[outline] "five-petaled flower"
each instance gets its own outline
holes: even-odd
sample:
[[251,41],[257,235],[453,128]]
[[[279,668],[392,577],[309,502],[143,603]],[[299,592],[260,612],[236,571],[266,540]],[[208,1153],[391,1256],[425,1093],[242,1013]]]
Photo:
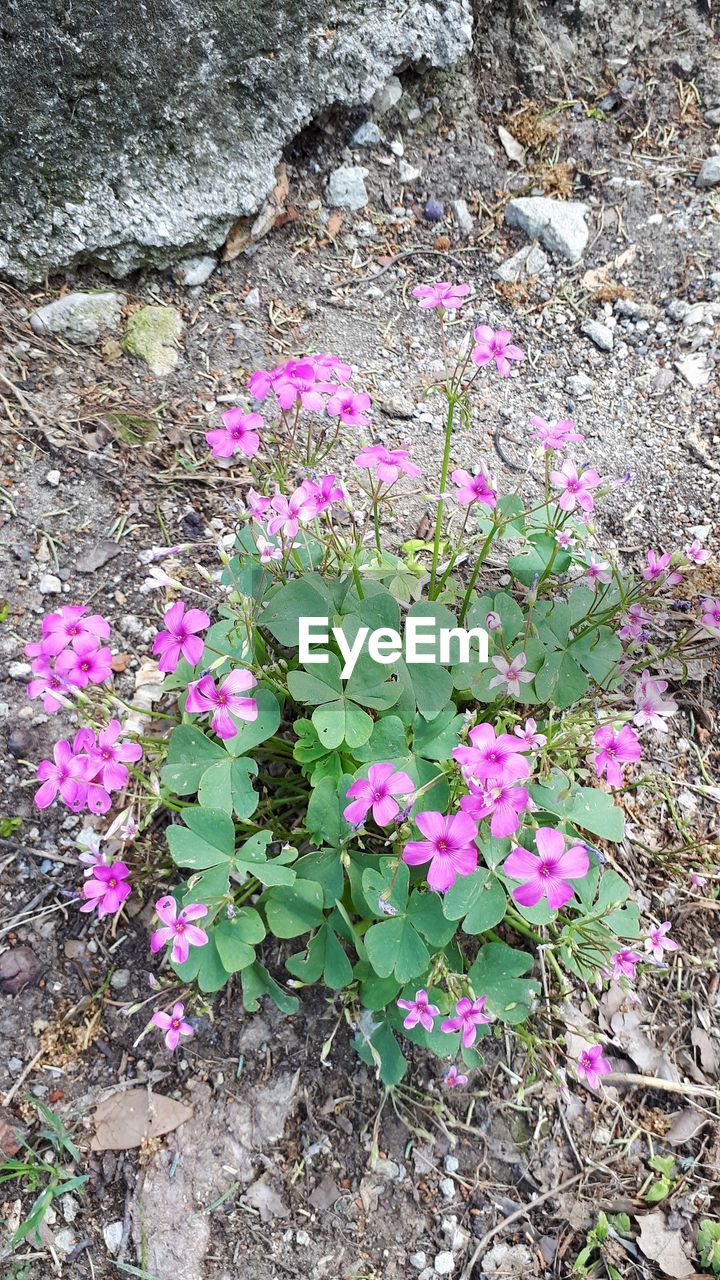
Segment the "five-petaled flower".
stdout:
[[664,964],[664,952],[678,950],[678,943],[668,935],[672,926],[670,921],[666,921],[656,926],[651,928],[644,942],[644,948],[654,962],[660,964]]
[[480,502],[492,508],[496,508],[497,496],[494,477],[482,469],[474,476],[466,470],[456,470],[452,472],[452,481],[457,487],[457,491],[453,496],[459,505],[468,506],[476,502]]
[[535,672],[524,671],[527,661],[526,653],[519,653],[510,661],[500,655],[493,656],[491,661],[499,673],[488,682],[488,689],[505,685],[507,694],[517,698],[521,698],[521,684],[531,682],[534,678]]
[[150,941],[151,951],[155,953],[162,949],[168,941],[172,940],[171,960],[178,965],[184,963],[188,958],[190,946],[203,946],[209,941],[207,933],[192,923],[208,914],[208,908],[205,904],[194,903],[188,904],[178,911],[177,901],[171,896],[166,894],[155,902],[155,911],[163,922],[163,926],[153,932]]
[[453,1063],[444,1076],[444,1083],[449,1088],[466,1085],[468,1082],[468,1076],[459,1072],[457,1066]]
[[404,1028],[410,1030],[418,1024],[425,1030],[429,1032],[433,1031],[434,1019],[439,1015],[440,1011],[438,1007],[429,1003],[428,992],[424,989],[418,989],[413,1000],[399,999],[395,1002],[398,1007],[407,1011],[407,1015],[403,1021]]
[[611,965],[610,976],[615,982],[624,977],[633,982],[637,979],[637,965],[644,957],[639,953],[627,948],[622,948],[611,955]]
[[592,583],[600,583],[606,585],[612,582],[612,575],[610,563],[601,559],[597,559],[591,551],[588,564],[585,569],[585,575]]
[[194,1036],[193,1027],[184,1018],[184,1006],[182,1002],[175,1002],[170,1013],[159,1010],[152,1015],[151,1023],[165,1032],[165,1045],[173,1053],[177,1047],[181,1036]]
[[489,783],[491,779],[494,785],[507,785],[529,776],[531,767],[523,755],[531,748],[527,741],[521,741],[509,734],[503,733],[496,735],[494,726],[488,723],[482,723],[470,729],[470,744],[454,748],[452,752],[453,759],[459,764],[465,779]]
[[671,571],[671,555],[669,551],[659,555],[652,549],[647,550],[647,565],[641,570],[643,579],[652,583],[663,581],[665,585],[678,585],[682,580],[682,573]]
[[400,813],[400,807],[394,797],[411,795],[415,789],[415,785],[407,773],[395,770],[392,764],[385,762],[381,762],[370,765],[367,778],[357,779],[346,792],[346,797],[351,799],[351,803],[344,809],[345,820],[356,827],[363,823],[370,808],[372,807],[373,817],[378,826],[386,826]]
[[501,839],[512,835],[520,825],[520,814],[527,808],[530,797],[526,788],[516,785],[497,785],[491,781],[480,788],[471,786],[470,794],[461,799],[460,804],[462,810],[478,821],[490,815],[490,833],[495,838]]
[[211,723],[213,730],[221,739],[226,740],[236,736],[238,730],[232,716],[247,721],[257,720],[258,711],[256,699],[241,696],[258,683],[251,672],[239,667],[223,677],[216,687],[213,677],[208,673],[188,686],[185,710],[191,713],[213,712]]
[[523,882],[512,890],[512,896],[516,902],[525,907],[533,906],[545,897],[550,908],[554,910],[560,908],[574,896],[570,881],[583,878],[589,871],[589,857],[584,845],[575,845],[565,851],[565,837],[556,828],[542,827],[535,832],[537,855],[521,847],[514,848],[502,866],[503,873],[511,879]]
[[716,636],[720,636],[720,597],[714,598],[707,598],[701,599],[701,609],[700,626],[711,634]]
[[641,759],[642,750],[639,738],[630,725],[624,724],[616,734],[611,725],[606,725],[596,730],[593,736],[593,745],[596,749],[594,756],[594,765],[598,777],[606,775],[608,784],[614,789],[623,786],[622,764],[635,763]]
[[471,355],[473,362],[481,366],[494,360],[498,374],[502,377],[509,377],[511,370],[511,362],[522,362],[525,358],[525,351],[511,342],[511,331],[503,330],[494,331],[488,325],[480,324],[474,330],[475,345],[472,350]]
[[517,725],[514,729],[514,733],[525,745],[525,749],[535,750],[547,744],[547,735],[537,732],[537,722],[531,717],[526,720],[524,727]]
[[684,548],[684,553],[688,561],[697,566],[701,566],[707,563],[711,557],[711,551],[703,546],[699,539],[695,538],[691,543]]
[[544,448],[549,451],[562,450],[567,444],[583,442],[584,436],[577,430],[576,425],[572,420],[560,420],[553,422],[549,422],[538,416],[531,416],[529,420]]
[[100,684],[105,682],[111,674],[112,655],[109,647],[98,648],[94,637],[82,636],[73,647],[64,649],[56,659],[55,669],[58,675],[70,685],[79,688],[85,688],[89,683]]
[[89,913],[97,909],[98,919],[116,913],[124,901],[130,896],[132,886],[127,882],[131,871],[124,862],[119,861],[108,865],[97,863],[93,864],[91,876],[84,881],[81,894],[88,900],[79,907],[81,912]]
[[458,877],[468,875],[477,868],[478,852],[475,842],[477,835],[477,824],[464,813],[446,816],[436,811],[422,811],[416,815],[414,822],[426,839],[407,842],[402,855],[404,863],[415,866],[430,862],[426,880],[430,888],[443,893],[452,886]]
[[95,614],[87,616],[87,608],[82,606],[64,605],[56,612],[45,616],[42,621],[42,639],[40,643],[40,651],[44,657],[55,656],[69,645],[76,649],[83,641],[88,642],[96,648],[100,646],[100,640],[109,638],[110,632],[110,623],[101,615]]
[[412,289],[412,294],[418,301],[418,305],[424,309],[441,308],[447,310],[456,310],[462,306],[471,289],[469,283],[463,283],[456,285],[446,282],[436,282],[429,285],[419,285]]
[[585,1082],[591,1089],[598,1089],[600,1085],[602,1076],[611,1073],[612,1069],[611,1065],[603,1053],[603,1047],[598,1044],[583,1050],[580,1055],[576,1065],[576,1071],[579,1079]]
[[356,427],[366,427],[370,425],[370,419],[367,414],[371,406],[371,397],[366,392],[354,393],[346,388],[341,388],[327,401],[327,414],[332,417],[339,417],[340,421],[345,425]]
[[389,449],[381,445],[373,445],[364,449],[353,459],[356,466],[373,470],[378,480],[385,484],[394,484],[401,473],[411,477],[418,477],[422,475],[422,470],[416,464],[411,461],[409,451],[401,449]]
[[550,472],[550,479],[553,487],[563,490],[557,502],[560,509],[569,513],[579,507],[583,513],[590,513],[594,508],[594,500],[591,492],[601,484],[601,478],[595,469],[587,468],[580,474],[576,464],[568,459],[563,464],[561,468]]
[[463,997],[456,1003],[456,1015],[442,1021],[441,1030],[445,1033],[461,1032],[462,1045],[466,1048],[471,1048],[477,1037],[477,1027],[494,1021],[493,1015],[485,1010],[487,995],[483,995],[474,1001],[467,997]]
[[53,760],[42,760],[38,766],[36,775],[42,784],[36,793],[34,799],[35,805],[42,810],[51,804],[59,794],[64,803],[75,812],[84,807],[87,794],[87,759],[84,755],[76,753],[67,740],[60,740],[53,746]]
[[197,665],[201,659],[204,651],[204,641],[196,634],[211,625],[209,616],[205,611],[192,608],[186,611],[185,601],[177,601],[165,611],[164,620],[166,630],[158,632],[153,643],[153,655],[159,655],[158,669],[163,672],[173,672],[182,657],[192,666]]
[[667,732],[666,720],[678,711],[677,703],[672,699],[663,699],[663,695],[668,687],[668,681],[657,677],[651,677],[646,668],[636,683],[634,693],[634,698],[637,710],[632,720],[638,725],[651,727],[661,732]]
[[242,408],[236,407],[222,413],[223,427],[207,431],[205,437],[214,457],[228,458],[238,451],[251,458],[258,452],[260,441],[258,431],[263,427],[263,419],[258,412],[245,413]]

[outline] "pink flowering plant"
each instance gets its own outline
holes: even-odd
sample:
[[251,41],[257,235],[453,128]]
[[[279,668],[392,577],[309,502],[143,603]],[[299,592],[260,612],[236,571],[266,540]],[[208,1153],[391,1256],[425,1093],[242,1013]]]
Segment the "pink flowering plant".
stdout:
[[[623,789],[651,785],[642,766],[643,742],[664,732],[678,708],[669,688],[683,655],[720,631],[720,601],[705,595],[681,609],[676,590],[708,558],[698,542],[679,552],[650,549],[635,573],[622,568],[595,528],[595,506],[616,484],[585,461],[582,430],[572,421],[529,418],[526,440],[538,454],[530,498],[500,490],[485,458],[469,456],[468,437],[481,381],[485,397],[523,377],[525,354],[508,331],[462,324],[470,286],[437,282],[413,291],[429,328],[438,322],[446,373],[430,391],[445,408],[439,485],[429,486],[410,449],[378,440],[371,399],[339,357],[319,353],[251,374],[247,398],[206,433],[211,456],[238,463],[245,504],[230,539],[221,542],[219,575],[169,577],[158,565],[144,588],[164,592],[152,652],[162,702],[144,719],[113,693],[109,622],[75,604],[48,615],[26,648],[34,669],[27,691],[51,714],[74,710],[81,722],[38,767],[37,807],[55,805],[108,817],[97,846],[83,853],[78,909],[113,919],[133,895],[155,906],[147,948],[157,967],[147,1031],[158,1028],[171,1051],[192,1041],[194,1018],[228,982],[249,1011],[266,995],[291,1015],[305,986],[321,983],[340,1001],[360,1056],[393,1086],[407,1069],[403,1041],[410,1040],[439,1056],[446,1085],[460,1088],[482,1064],[481,1041],[511,1027],[540,1062],[554,1061],[531,1031],[542,970],[558,1000],[577,989],[591,999],[604,982],[634,983],[639,967],[673,963],[672,922],[641,918],[631,887],[609,864],[607,851],[624,837]],[[433,511],[431,536],[403,543],[395,533],[415,497]],[[595,1088],[609,1069],[602,1045],[589,1045],[571,1065],[576,1078]],[[282,941],[285,975],[273,974],[273,937]]]

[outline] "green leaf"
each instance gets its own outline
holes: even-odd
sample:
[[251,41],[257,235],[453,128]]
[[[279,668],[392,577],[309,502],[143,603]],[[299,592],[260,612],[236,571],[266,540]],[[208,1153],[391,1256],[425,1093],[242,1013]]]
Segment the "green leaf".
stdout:
[[355,759],[360,763],[391,762],[406,756],[408,751],[406,732],[402,719],[395,715],[386,715],[374,722],[370,738],[367,743],[354,750]]
[[349,803],[345,795],[353,780],[352,775],[343,775],[337,787],[331,778],[324,779],[315,787],[310,797],[305,821],[307,830],[318,842],[336,847],[341,845],[348,837],[352,829],[342,816],[342,812]]
[[458,744],[459,735],[464,723],[464,717],[456,712],[456,708],[454,702],[449,702],[436,717],[429,721],[419,714],[415,718],[413,725],[413,748],[416,754],[426,759],[436,761],[449,759],[453,748]]
[[253,721],[240,720],[237,716],[231,716],[238,730],[234,737],[224,740],[225,751],[232,756],[243,756],[276,733],[281,721],[280,707],[277,699],[271,690],[261,684],[250,692],[257,705],[257,718]]
[[316,706],[333,701],[342,695],[342,684],[340,676],[341,666],[338,657],[332,652],[318,651],[317,658],[324,658],[324,663],[313,664],[311,672],[302,668],[288,672],[287,679],[288,691],[295,701],[307,706]]
[[268,972],[260,962],[256,962],[242,971],[241,979],[243,992],[243,1000],[244,1008],[249,1012],[257,1012],[260,999],[263,995],[268,995],[282,1012],[289,1014],[297,1013],[299,1006],[299,1001],[297,997],[288,994],[273,980]]
[[224,750],[193,725],[181,724],[173,732],[169,740],[167,763],[161,771],[161,780],[164,786],[176,794],[182,796],[192,794],[196,792],[204,772],[215,762],[224,758]]
[[416,891],[411,896],[408,909],[408,917],[416,929],[430,945],[436,948],[443,948],[456,933],[456,922],[447,918],[443,912],[443,903],[439,894],[427,892],[423,893]]
[[397,864],[395,860],[387,858],[382,860],[378,868],[368,867],[362,872],[362,888],[365,900],[373,914],[382,916],[388,914],[384,908],[387,904],[393,911],[404,913],[408,901],[410,868],[404,863]]
[[337,850],[327,848],[319,851],[306,854],[294,865],[298,879],[308,879],[322,885],[325,909],[331,908],[342,895],[344,882],[344,871],[340,855]]
[[524,585],[530,587],[535,579],[542,576],[552,561],[553,571],[557,574],[563,574],[571,565],[571,557],[569,553],[558,548],[554,535],[540,531],[529,535],[529,549],[508,559],[508,570]]
[[615,668],[623,652],[621,641],[609,627],[600,627],[571,643],[570,650],[574,658],[597,683],[604,684]]
[[622,810],[614,804],[610,795],[595,788],[573,787],[568,797],[565,782],[550,785],[542,784],[531,785],[529,789],[533,800],[541,809],[566,819],[582,829],[602,838],[617,842],[624,838],[624,816]]
[[326,936],[324,968],[324,979],[327,986],[333,990],[342,989],[352,981],[352,966],[336,934],[329,926],[325,926]]
[[397,916],[371,926],[365,935],[364,940],[369,960],[379,977],[389,977],[391,972],[401,984],[424,972],[429,964],[430,956],[426,946],[408,919],[403,916]]
[[323,908],[323,891],[321,885],[309,880],[300,879],[290,886],[283,886],[271,889],[264,906],[269,927],[277,938],[294,938],[319,926],[324,921]]
[[373,722],[370,716],[358,706],[346,698],[342,698],[337,701],[316,707],[312,715],[312,720],[322,744],[328,748],[335,748],[345,743],[352,749],[364,745],[369,739],[372,732]]
[[183,819],[187,826],[173,825],[168,827],[166,833],[172,857],[178,866],[202,869],[230,860],[234,851],[235,837],[234,826],[230,817],[220,810],[199,806],[186,808],[183,812]]
[[382,1083],[387,1087],[395,1086],[401,1081],[407,1069],[407,1063],[400,1049],[393,1031],[385,1021],[368,1038],[359,1033],[352,1042],[362,1060],[368,1065],[374,1067]]
[[500,1020],[514,1024],[520,1023],[528,1017],[532,1000],[539,992],[538,984],[532,979],[526,979],[522,976],[532,967],[533,959],[531,955],[514,949],[501,942],[490,942],[483,946],[469,972],[469,978],[476,995],[486,994],[488,1007]]
[[535,677],[534,686],[537,697],[542,702],[552,702],[559,710],[564,710],[584,696],[588,689],[590,683],[567,651],[557,651],[547,654],[542,667]]
[[243,938],[241,930],[237,926],[234,920],[225,920],[215,928],[213,936],[220,960],[227,973],[231,974],[240,971],[255,961],[255,947],[248,941]]
[[305,950],[288,957],[286,961],[286,967],[291,974],[307,985],[312,985],[319,980],[323,972],[326,948],[326,930],[324,925],[309,941]]
[[220,810],[230,815],[234,812],[240,820],[248,820],[256,809],[259,798],[252,785],[251,776],[257,775],[257,765],[251,757],[227,757],[214,763],[201,777],[198,792],[198,799],[201,805]]
[[367,961],[360,961],[355,966],[353,973],[359,985],[360,1002],[363,1007],[371,1011],[380,1011],[385,1009],[396,997],[401,989],[401,986],[393,976],[383,979],[379,978]]
[[391,667],[376,662],[364,651],[359,657],[345,687],[346,697],[361,706],[380,711],[387,710],[399,701],[401,690],[396,680],[391,678]]
[[448,919],[454,921],[464,917],[463,929],[469,934],[479,934],[491,929],[504,918],[507,907],[507,899],[504,889],[497,879],[488,871],[480,869],[467,876],[459,877],[444,896],[443,909]]
[[333,611],[330,597],[322,578],[313,573],[292,580],[275,592],[260,616],[260,624],[269,631],[283,646],[297,647],[299,643],[299,621],[301,617],[329,618]]
[[[523,629],[525,620],[521,607],[513,597],[506,592],[499,592],[494,595],[493,601],[489,608],[499,615],[501,622],[502,637],[506,646],[511,645],[516,639]],[[473,625],[485,626],[485,616],[484,618]]]

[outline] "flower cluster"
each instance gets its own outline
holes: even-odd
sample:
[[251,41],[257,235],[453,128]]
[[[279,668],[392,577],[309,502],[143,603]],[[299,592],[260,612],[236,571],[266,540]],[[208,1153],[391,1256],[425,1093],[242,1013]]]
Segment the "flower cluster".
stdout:
[[143,753],[140,743],[120,740],[122,726],[118,720],[114,719],[96,734],[90,727],[82,727],[75,735],[72,743],[63,739],[54,745],[52,760],[44,760],[38,765],[37,776],[42,784],[35,795],[35,805],[41,809],[47,808],[58,796],[74,812],[86,809],[97,814],[105,814],[112,805],[111,793],[122,790],[127,786],[129,775],[127,764],[139,761]]
[[110,637],[110,623],[100,614],[88,614],[86,607],[75,605],[64,605],[57,611],[47,615],[41,621],[41,640],[29,642],[25,647],[25,654],[31,658],[33,676],[28,685],[28,696],[32,698],[42,697],[44,710],[51,714],[57,712],[78,689],[84,689],[90,684],[104,684],[111,675],[111,649],[102,642]]

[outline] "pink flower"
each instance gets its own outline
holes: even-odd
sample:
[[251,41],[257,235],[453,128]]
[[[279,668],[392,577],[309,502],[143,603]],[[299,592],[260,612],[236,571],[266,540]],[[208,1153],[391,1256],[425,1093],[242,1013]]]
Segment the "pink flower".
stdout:
[[631,950],[623,948],[612,955],[611,960],[612,969],[609,976],[616,982],[622,977],[626,977],[629,981],[634,982],[637,976],[636,967],[643,958],[641,954]]
[[489,611],[486,615],[485,620],[486,628],[490,631],[497,631],[502,629],[502,621],[499,614],[494,611]]
[[239,406],[222,413],[223,428],[214,429],[204,434],[213,455],[217,457],[228,458],[239,450],[247,457],[253,457],[258,451],[260,443],[258,431],[263,425],[263,420],[260,414],[255,412],[245,413]]
[[533,750],[538,749],[547,743],[547,739],[546,735],[536,732],[537,724],[534,718],[528,718],[523,729],[518,724],[514,729],[514,733],[525,745],[525,749],[529,749]]
[[468,1076],[459,1072],[457,1067],[454,1063],[450,1067],[444,1077],[444,1082],[446,1086],[450,1088],[458,1086],[465,1086],[468,1082]]
[[493,477],[481,468],[480,472],[473,477],[471,473],[465,470],[457,470],[452,473],[452,480],[457,487],[457,492],[454,496],[459,505],[468,506],[475,502],[480,502],[492,508],[496,508],[497,496],[494,486],[495,482]]
[[35,805],[41,809],[48,807],[55,799],[58,794],[67,806],[76,812],[84,807],[87,793],[87,761],[84,756],[75,754],[67,740],[59,740],[53,748],[53,762],[47,759],[40,762],[37,769],[37,777],[42,783],[34,798]]
[[270,506],[273,513],[268,520],[267,529],[269,534],[273,536],[279,532],[284,539],[294,539],[298,532],[300,520],[304,518],[304,505],[308,499],[304,488],[300,485],[288,498],[278,490],[271,500]]
[[695,538],[689,545],[684,548],[684,554],[689,561],[697,566],[701,566],[707,563],[711,557],[711,551],[703,547],[699,539]]
[[258,521],[262,521],[265,517],[271,502],[271,497],[259,494],[252,487],[248,489],[245,499],[246,506],[252,517]]
[[185,612],[186,608],[184,601],[176,601],[164,613],[164,622],[167,629],[158,633],[153,644],[153,654],[160,655],[157,668],[163,672],[174,672],[182,656],[193,667],[201,661],[204,650],[204,642],[196,633],[210,626],[210,616],[204,611],[192,608]]
[[152,1015],[151,1022],[166,1033],[164,1039],[167,1047],[172,1053],[176,1049],[181,1036],[192,1036],[194,1032],[190,1024],[184,1020],[184,1006],[182,1002],[175,1002],[170,1014],[163,1011],[157,1011]]
[[601,478],[595,470],[590,468],[579,474],[576,464],[567,459],[559,470],[551,470],[550,475],[551,483],[555,487],[563,490],[558,500],[558,505],[563,511],[572,512],[578,505],[583,512],[588,513],[594,509],[594,502],[591,491],[601,485]]
[[438,1007],[428,1002],[428,992],[424,989],[418,989],[412,1002],[401,998],[396,1001],[397,1006],[408,1011],[403,1023],[404,1028],[408,1030],[414,1028],[418,1023],[428,1032],[433,1031],[434,1021],[440,1012]]
[[111,675],[112,654],[109,647],[97,648],[95,638],[84,637],[78,640],[74,648],[63,650],[56,659],[56,673],[74,687],[85,688],[89,683],[98,684],[104,683]]
[[581,443],[585,437],[577,431],[576,424],[571,420],[559,420],[551,423],[538,416],[531,416],[529,420],[545,449],[551,451],[559,450],[571,443]]
[[403,860],[407,865],[415,866],[430,862],[427,878],[428,887],[439,892],[444,892],[454,884],[458,876],[468,875],[477,868],[478,853],[475,841],[477,834],[477,824],[463,813],[445,816],[436,811],[424,811],[417,814],[414,820],[416,825],[427,840],[407,842],[402,855]]
[[529,749],[528,745],[505,733],[496,736],[494,727],[488,723],[482,723],[470,730],[470,746],[460,746],[453,749],[452,756],[460,765],[465,779],[487,782],[491,779],[494,785],[507,785],[529,776],[531,768],[522,754]]
[[504,330],[493,331],[489,326],[480,324],[474,330],[475,345],[471,354],[473,362],[481,366],[494,360],[498,373],[503,377],[508,377],[511,371],[511,362],[522,362],[525,358],[525,353],[519,346],[511,344],[511,332]]
[[701,616],[699,625],[713,635],[720,636],[720,597],[718,598],[705,598],[701,600]]
[[68,696],[72,691],[71,687],[53,670],[50,660],[46,658],[38,658],[32,663],[32,668],[35,678],[29,681],[27,688],[28,697],[32,698],[43,697],[43,710],[50,715],[57,712],[61,706],[68,705]]
[[462,1033],[462,1043],[465,1048],[470,1048],[475,1043],[478,1026],[490,1023],[494,1020],[492,1014],[485,1012],[487,996],[483,995],[473,1002],[469,997],[463,997],[456,1003],[456,1016],[444,1020],[441,1025],[441,1030],[446,1033],[453,1033],[458,1031]]
[[244,721],[255,721],[258,714],[257,703],[253,698],[239,696],[257,684],[255,677],[246,669],[237,669],[224,676],[216,688],[212,675],[208,674],[189,685],[185,707],[186,711],[193,713],[213,712],[211,723],[213,730],[221,739],[226,740],[236,736],[238,730],[232,718],[233,714]]
[[703,887],[707,882],[707,878],[699,873],[691,872],[689,876],[690,882],[696,887]]
[[682,581],[682,574],[675,572],[667,572],[671,562],[671,556],[668,551],[658,556],[654,550],[648,548],[647,555],[648,565],[642,569],[642,576],[646,581],[655,582],[664,580],[666,585],[676,585]]
[[630,725],[624,724],[616,734],[611,725],[603,726],[594,732],[593,743],[597,750],[594,755],[594,767],[599,778],[605,774],[610,787],[617,788],[623,786],[622,764],[638,762],[643,752],[637,735]]
[[330,417],[339,417],[343,424],[356,427],[366,427],[370,425],[370,420],[367,413],[371,406],[371,397],[366,393],[353,393],[350,389],[341,388],[327,401],[327,412]]
[[612,580],[612,575],[609,562],[597,559],[591,551],[589,562],[585,570],[585,576],[593,583],[598,582],[604,584],[609,584]]
[[287,411],[299,401],[305,411],[322,413],[325,409],[324,394],[334,390],[333,384],[317,380],[315,366],[311,360],[305,359],[299,361],[288,361],[281,376],[274,382],[273,388],[278,404],[283,411]]
[[314,353],[308,357],[318,374],[332,374],[338,382],[345,384],[351,379],[352,373],[351,365],[343,361],[337,355],[326,353]]
[[306,520],[311,519],[327,510],[334,502],[344,501],[346,496],[342,485],[336,483],[335,474],[330,474],[323,477],[317,482],[307,479],[300,486],[306,495],[302,508],[302,518]]
[[364,449],[355,457],[354,462],[357,467],[373,469],[379,481],[389,484],[395,483],[401,473],[405,474],[411,477],[418,477],[422,475],[422,470],[410,460],[410,456],[408,450],[396,449],[390,450],[381,445],[373,445]]
[[572,549],[575,542],[575,536],[571,531],[559,530],[555,535],[555,541],[560,548],[566,550]]
[[172,938],[171,960],[177,964],[183,964],[188,958],[190,946],[203,946],[209,941],[207,933],[190,922],[202,918],[208,914],[208,907],[203,904],[189,904],[178,912],[177,903],[172,896],[168,895],[156,900],[155,909],[165,926],[153,931],[150,943],[152,953],[160,951]]
[[286,376],[286,365],[280,365],[271,370],[259,370],[252,373],[248,381],[248,389],[255,400],[262,402],[267,396],[278,380]]
[[520,824],[519,814],[528,806],[529,794],[525,787],[496,784],[491,783],[483,789],[471,788],[471,793],[460,800],[460,808],[474,819],[479,821],[491,814],[490,832],[493,837],[502,838],[512,835],[518,828]]
[[142,757],[143,751],[139,743],[118,741],[123,728],[117,719],[112,719],[106,729],[100,730],[97,736],[97,743],[89,746],[88,753],[91,763],[97,763],[102,785],[109,791],[120,790],[126,786],[129,779],[129,772],[124,762],[135,762]]
[[602,1076],[612,1073],[612,1068],[608,1060],[603,1056],[603,1049],[601,1045],[593,1045],[581,1053],[576,1066],[578,1078],[585,1081],[590,1088],[595,1089],[599,1088]]
[[513,658],[511,662],[499,655],[492,657],[491,661],[499,673],[488,682],[488,689],[505,685],[507,694],[517,698],[521,698],[521,683],[530,683],[536,673],[522,670],[526,666],[527,658],[523,652]]
[[103,616],[96,614],[85,617],[87,609],[81,606],[66,605],[61,607],[58,611],[43,618],[41,650],[44,656],[56,656],[70,644],[76,649],[84,640],[98,649],[101,638],[106,639],[110,636],[110,624]]
[[259,534],[256,539],[256,547],[262,564],[269,563],[275,561],[282,560],[283,556],[282,550],[276,545]]
[[378,826],[385,826],[391,823],[401,809],[394,796],[405,796],[414,793],[415,786],[408,774],[401,771],[395,771],[392,764],[384,762],[372,764],[369,768],[367,779],[357,779],[345,793],[348,798],[353,797],[352,803],[344,809],[344,816],[347,822],[358,826],[363,823],[371,806],[374,819]]
[[93,867],[91,876],[84,881],[82,888],[83,896],[88,900],[80,906],[80,911],[87,913],[97,909],[98,919],[116,913],[124,901],[130,896],[131,886],[127,882],[130,872],[126,864],[119,861],[109,865],[97,864]]
[[538,855],[518,846],[512,850],[502,867],[503,872],[510,878],[524,882],[511,891],[516,902],[527,907],[535,906],[544,896],[551,910],[560,908],[573,897],[573,890],[568,881],[584,878],[589,869],[589,859],[585,846],[575,845],[565,852],[565,840],[562,833],[553,828],[541,827],[534,833]]
[[661,732],[668,732],[665,720],[675,714],[678,709],[677,703],[672,699],[663,700],[662,695],[668,688],[668,680],[650,676],[646,668],[635,685],[634,698],[638,710],[633,717],[633,722],[641,726],[649,726]]
[[412,289],[412,293],[421,308],[426,309],[441,308],[445,310],[455,310],[462,306],[465,298],[471,293],[471,287],[467,282],[456,285],[445,282],[437,282],[430,285],[419,285]]
[[628,614],[618,634],[620,638],[630,638],[634,640],[639,640],[643,638],[644,634],[644,626],[651,622],[651,614],[641,605],[636,603],[629,607]]
[[644,948],[655,963],[664,964],[664,951],[678,951],[678,943],[673,939],[669,937],[669,932],[672,926],[670,921],[666,921],[650,930],[644,942]]

